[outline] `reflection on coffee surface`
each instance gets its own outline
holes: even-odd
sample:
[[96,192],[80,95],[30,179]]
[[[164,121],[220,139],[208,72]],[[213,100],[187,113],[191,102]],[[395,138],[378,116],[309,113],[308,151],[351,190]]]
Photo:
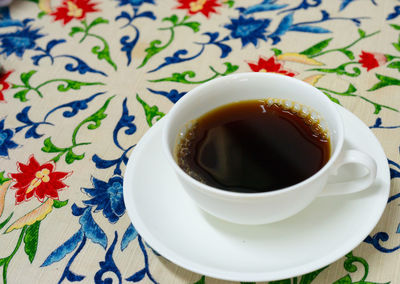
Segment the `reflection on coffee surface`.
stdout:
[[220,189],[234,192],[253,193],[272,191],[287,187],[298,183],[313,175],[327,163],[330,155],[330,144],[328,136],[317,115],[296,103],[274,99],[252,100],[233,103],[214,109],[192,122],[186,133],[182,134],[176,146],[175,157],[179,166],[188,174],[200,182]]

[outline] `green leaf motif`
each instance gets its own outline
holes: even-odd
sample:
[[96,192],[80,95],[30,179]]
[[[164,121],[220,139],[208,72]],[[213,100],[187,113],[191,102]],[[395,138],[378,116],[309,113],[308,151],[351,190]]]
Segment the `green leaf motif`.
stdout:
[[159,120],[166,114],[164,113],[159,111],[159,110],[158,106],[150,106],[144,101],[140,98],[138,94],[136,94],[136,98],[141,104],[144,110],[146,118],[146,120],[149,126],[152,127],[153,125],[153,121],[155,118],[157,122]]
[[[179,19],[177,15],[174,14],[170,17],[165,17],[161,20],[164,22],[171,22],[174,26],[178,24],[178,21]],[[186,17],[187,18],[188,18],[186,15],[185,18],[183,18],[184,21]]]
[[71,89],[75,90],[79,90],[83,86],[102,85],[104,85],[104,83],[98,82],[83,82],[72,80],[66,79],[62,79],[63,82],[67,84],[60,84],[57,86],[57,90],[61,92],[66,92]]
[[373,104],[375,108],[374,114],[379,114],[382,109],[382,106],[378,104]]
[[400,73],[400,61],[394,61],[387,65],[388,69],[389,68],[397,69]]
[[371,88],[367,91],[374,91],[381,88],[389,86],[400,86],[400,80],[395,78],[386,76],[379,74],[375,74],[375,75],[379,80],[379,82],[377,83]]
[[282,54],[282,50],[275,48],[270,49],[273,51],[275,56],[277,56],[281,54]]
[[117,66],[116,65],[111,58],[110,53],[109,46],[106,40],[102,37],[98,35],[90,33],[88,32],[95,26],[101,24],[106,24],[110,22],[108,20],[101,17],[99,17],[94,20],[88,25],[86,21],[87,20],[80,21],[83,25],[83,27],[73,27],[68,35],[73,36],[77,33],[84,33],[83,37],[81,38],[80,42],[82,42],[89,36],[96,38],[102,42],[104,46],[103,48],[100,46],[94,46],[91,50],[92,53],[96,55],[99,60],[105,60],[116,70],[117,70]]
[[358,32],[360,36],[360,38],[364,38],[366,35],[365,31],[361,29],[358,29]]
[[37,19],[42,19],[46,14],[47,16],[47,13],[43,11],[39,12],[37,16],[39,18]]
[[352,280],[350,276],[350,275],[347,274],[347,275],[339,279],[332,284],[352,284]]
[[[164,21],[168,21],[172,23],[174,25],[176,25],[178,22],[178,16],[174,14],[170,17],[165,17],[161,20]],[[184,21],[186,17],[187,19],[187,16],[185,16]]]
[[41,148],[42,151],[48,153],[54,153],[63,152],[67,149],[65,148],[60,148],[54,145],[52,141],[51,142],[51,137],[49,137],[45,139],[43,143],[44,143],[44,147]]
[[0,224],[0,230],[7,224],[12,217],[13,215],[13,211],[6,220],[1,223]]
[[350,83],[347,90],[346,90],[345,94],[352,94],[357,91],[356,87],[352,84]]
[[51,137],[49,137],[45,139],[43,143],[44,143],[44,147],[41,148],[42,151],[48,153],[60,153],[52,159],[54,162],[58,162],[58,161],[63,154],[67,151],[68,151],[68,148],[60,148],[54,145],[52,141],[51,142]]
[[400,30],[400,25],[392,24],[390,26],[397,30]]
[[320,273],[328,267],[329,266],[326,266],[320,269],[304,275],[302,276],[299,284],[311,284]]
[[200,23],[198,22],[185,22],[187,23],[183,23],[180,25],[186,26],[190,28],[195,32],[198,32],[200,29]]
[[199,280],[192,284],[206,284],[205,277],[206,276],[202,276],[200,280]]
[[11,254],[7,257],[3,258],[0,259],[0,266],[3,266],[2,276],[3,280],[3,284],[6,284],[7,282],[7,274],[8,266],[12,259],[14,257],[20,246],[22,244],[23,238],[27,229],[27,226],[24,226],[21,231],[16,245],[14,249]]
[[26,96],[29,91],[29,89],[25,89],[20,91],[19,91],[12,96],[17,99],[18,99],[22,102],[26,102],[27,100]]
[[21,73],[20,78],[22,82],[23,82],[26,87],[30,88],[30,86],[29,81],[32,76],[33,75],[37,72],[36,70],[32,70],[26,73]]
[[88,27],[88,31],[93,27],[100,24],[108,24],[109,22],[108,20],[101,17],[99,17],[97,18],[90,23]]
[[339,105],[341,105],[340,101],[336,98],[327,93],[324,94],[327,95],[328,98],[333,102]]
[[223,76],[233,73],[238,70],[239,66],[238,65],[234,65],[229,62],[225,62],[224,65],[227,67],[225,72],[220,75],[224,75]]
[[400,44],[398,43],[394,43],[392,44],[396,49],[397,50],[400,52]]
[[70,31],[69,36],[73,37],[75,34],[80,33],[85,33],[85,29],[84,28],[75,26],[76,27],[72,27],[71,29],[71,33]]
[[350,60],[354,60],[355,58],[354,53],[352,51],[345,49],[339,49],[338,51],[342,52],[343,54],[347,56]]
[[[369,271],[369,265],[367,261],[364,258],[355,256],[351,252],[346,255],[346,259],[347,258],[344,262],[344,266],[345,270],[351,273],[357,272],[358,268],[354,263],[359,263],[363,266],[364,270],[364,274],[360,281],[354,282],[352,280],[350,275],[348,274],[334,282],[333,284],[380,284],[376,282],[365,281],[368,275]],[[384,283],[386,284],[390,283],[389,281],[388,283]]]
[[62,82],[57,87],[58,91],[65,92],[71,89],[78,90],[83,86],[100,85],[104,85],[104,83],[98,82],[83,82],[67,79],[51,79],[44,82],[34,87],[29,84],[29,81],[36,72],[34,69],[26,73],[22,73],[20,77],[24,85],[17,85],[13,84],[12,89],[23,88],[23,89],[14,94],[14,98],[18,99],[22,102],[26,102],[28,100],[26,96],[27,96],[28,92],[32,90],[37,93],[39,97],[43,98],[43,94],[41,93],[39,89],[46,85],[56,82]]
[[101,39],[104,45],[103,49],[102,50],[100,46],[94,46],[91,51],[94,54],[98,56],[96,57],[100,60],[105,60],[115,69],[113,70],[117,70],[117,65],[113,61],[111,58],[110,52],[109,50],[109,46],[106,41],[102,38],[98,36],[95,36],[100,39]]
[[110,96],[101,108],[81,122],[74,130],[72,136],[72,145],[67,148],[62,148],[55,146],[53,142],[51,141],[51,137],[46,138],[44,141],[44,146],[41,150],[47,153],[60,153],[51,159],[56,163],[66,152],[65,161],[70,164],[77,160],[81,160],[85,157],[85,153],[79,155],[74,153],[73,150],[75,147],[92,144],[89,142],[77,143],[76,138],[80,128],[85,124],[88,123],[87,129],[91,130],[96,129],[101,125],[101,121],[108,116],[104,113],[108,106],[111,100],[115,96]]
[[[105,110],[106,110],[110,102],[115,96],[110,96],[106,101],[102,107],[94,113],[81,122],[74,130],[73,134],[72,135],[72,141],[73,145],[69,148],[69,150],[76,146],[81,145],[87,145],[91,143],[83,143],[77,144],[76,139],[77,134],[79,130],[84,124],[89,123],[87,127],[90,131],[91,130],[98,128],[101,124],[101,120],[102,120],[107,117],[107,114],[105,114]],[[70,157],[73,159],[78,158],[76,159],[80,159],[81,155],[76,155],[72,153],[71,152]]]
[[1,171],[3,172],[0,172],[0,185],[1,185],[10,180],[11,180],[11,179],[4,176],[5,171]]
[[[370,34],[366,34],[363,30],[359,29],[358,31],[359,35],[358,39],[355,40],[349,44],[343,47],[339,48],[324,50],[329,43],[330,39],[328,39],[318,43],[314,46],[302,52],[303,53],[309,57],[315,57],[334,52],[339,52],[343,54],[349,58],[350,60],[354,60],[355,58],[354,53],[350,50],[349,49],[356,44],[362,40],[375,35],[380,32],[378,31],[374,32]],[[314,47],[317,51],[320,47],[322,49],[318,52],[314,54]],[[308,53],[312,53],[309,56]]]
[[33,224],[29,226],[28,227],[27,229],[23,240],[25,245],[24,249],[26,254],[27,254],[30,262],[32,263],[35,257],[37,250],[39,233],[40,221],[38,221]]
[[390,284],[390,282],[383,283],[373,282],[361,280],[362,281],[353,282],[349,274],[347,274],[347,275],[339,279],[332,284]]
[[102,120],[107,117],[107,113],[106,115],[105,112],[110,102],[115,96],[113,96],[108,98],[102,107],[90,116],[84,120],[81,124],[83,125],[85,123],[92,122],[94,123],[90,123],[87,128],[90,130],[97,129],[101,124],[101,120]]
[[162,50],[164,48],[161,46],[159,46],[163,43],[159,40],[154,40],[150,42],[150,46],[147,48],[145,50],[147,54],[147,56],[151,57],[152,56],[156,54]]
[[[145,49],[146,54],[147,53],[140,66],[137,67],[140,68],[144,66],[148,61],[149,59],[158,53],[166,47],[165,45],[163,46],[162,47],[162,42],[159,40],[154,40],[150,42],[150,46]],[[172,42],[171,39],[170,41]]]
[[75,161],[77,160],[81,160],[85,157],[85,153],[84,153],[80,155],[75,154],[72,150],[73,149],[69,149],[65,157],[65,162],[66,160],[67,164],[71,164]]
[[369,99],[365,97],[354,93],[354,92],[358,90],[350,83],[347,90],[344,92],[340,92],[332,90],[326,88],[318,87],[318,89],[319,89],[325,93],[331,100],[339,104],[340,104],[338,100],[330,95],[332,94],[342,96],[358,97],[359,98],[373,105],[375,110],[374,109],[374,114],[379,114],[380,111],[384,108],[393,111],[398,112],[400,111],[396,109],[389,106],[380,104]]
[[332,38],[328,38],[328,39],[322,41],[299,53],[305,55],[309,57],[319,53],[328,46]]
[[360,75],[361,74],[361,70],[357,67],[353,67],[352,70],[354,72],[349,72],[345,70],[346,66],[353,64],[360,64],[357,62],[349,62],[342,64],[335,68],[315,68],[307,70],[309,71],[317,71],[327,73],[335,73],[338,75],[343,75],[351,77],[356,77]]
[[2,266],[7,262],[7,258],[0,258],[0,268]]
[[181,73],[173,73],[171,77],[169,77],[153,80],[149,80],[149,82],[159,82],[164,81],[177,82],[186,84],[190,84],[192,83],[185,78],[187,77],[192,78],[196,76],[196,74],[194,71],[188,70],[190,71],[185,71]]
[[57,200],[53,200],[53,207],[58,209],[63,207],[67,205],[68,204],[68,200],[62,201]]
[[148,81],[151,82],[161,82],[166,81],[173,82],[177,82],[185,84],[201,84],[211,80],[219,76],[224,76],[232,73],[236,71],[239,67],[236,65],[234,65],[229,62],[225,62],[224,64],[226,68],[226,70],[222,73],[219,72],[214,69],[215,68],[211,66],[209,67],[214,73],[215,74],[206,79],[199,81],[190,81],[186,78],[193,78],[197,75],[196,74],[195,72],[191,70],[185,71],[181,73],[173,73],[171,77],[167,77],[159,79],[151,80]]
[[175,28],[179,26],[185,26],[191,28],[195,32],[199,32],[200,22],[185,22],[191,17],[185,16],[180,23],[178,16],[174,14],[174,15],[162,19],[163,22],[167,21],[172,23],[172,26],[164,28],[159,28],[159,30],[169,30],[171,34],[169,40],[164,44],[158,39],[151,41],[149,47],[145,48],[146,55],[141,64],[136,68],[141,68],[147,63],[149,59],[163,50],[169,46],[173,41],[175,37]]
[[234,6],[235,2],[234,0],[228,0],[224,2],[223,3],[223,4],[227,4],[229,8],[232,8]]

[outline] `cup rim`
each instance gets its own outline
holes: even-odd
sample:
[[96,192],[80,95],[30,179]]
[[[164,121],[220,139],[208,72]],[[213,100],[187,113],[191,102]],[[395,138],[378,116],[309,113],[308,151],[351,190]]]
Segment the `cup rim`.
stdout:
[[[193,184],[197,189],[202,188],[200,189],[206,193],[216,195],[220,197],[243,199],[251,199],[270,196],[274,196],[293,191],[303,187],[327,173],[332,165],[334,164],[343,148],[344,140],[344,127],[342,118],[339,113],[334,104],[325,94],[313,86],[299,79],[276,73],[245,72],[245,73],[230,74],[226,76],[213,79],[194,88],[185,94],[170,110],[164,117],[166,123],[164,125],[161,142],[164,154],[168,162],[179,176],[188,182]],[[317,172],[308,178],[296,184],[283,188],[271,191],[256,193],[250,193],[234,192],[221,189],[205,184],[195,179],[185,172],[176,162],[168,145],[168,135],[171,129],[171,121],[174,116],[189,97],[212,85],[221,83],[226,81],[242,79],[250,77],[274,77],[304,85],[308,88],[311,87],[320,95],[322,100],[325,100],[334,115],[337,122],[337,130],[338,140],[334,151],[331,155],[327,163]]]

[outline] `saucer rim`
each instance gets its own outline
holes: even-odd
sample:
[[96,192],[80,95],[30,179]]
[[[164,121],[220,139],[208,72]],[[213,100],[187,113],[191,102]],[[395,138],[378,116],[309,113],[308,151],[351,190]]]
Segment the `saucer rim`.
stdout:
[[[162,237],[158,237],[148,230],[144,221],[134,207],[129,205],[134,204],[133,197],[134,194],[128,192],[131,181],[131,175],[128,174],[135,163],[134,159],[135,153],[144,150],[141,148],[146,148],[146,142],[154,136],[157,131],[162,132],[162,127],[165,122],[164,118],[159,121],[149,130],[144,135],[137,145],[129,158],[124,177],[123,187],[124,199],[129,218],[138,232],[146,241],[149,245],[164,257],[179,266],[196,273],[220,279],[232,281],[271,281],[283,279],[305,274],[319,269],[336,261],[355,248],[365,239],[378,223],[386,207],[386,201],[390,193],[390,175],[389,165],[383,168],[380,176],[384,181],[389,180],[387,184],[380,185],[379,187],[383,192],[376,197],[384,198],[385,202],[383,202],[375,214],[375,220],[366,223],[370,224],[364,235],[359,234],[350,241],[346,242],[347,246],[340,246],[319,258],[315,260],[309,261],[303,264],[283,269],[277,271],[259,272],[254,271],[247,273],[216,269],[191,261],[189,257],[180,255],[171,249],[162,242]],[[350,116],[350,118],[355,120],[357,124],[362,123],[365,127],[362,131],[369,130],[371,137],[380,147],[374,152],[380,152],[379,156],[384,156],[386,161],[386,156],[379,141],[370,129],[355,115],[341,106],[337,106],[341,116]]]

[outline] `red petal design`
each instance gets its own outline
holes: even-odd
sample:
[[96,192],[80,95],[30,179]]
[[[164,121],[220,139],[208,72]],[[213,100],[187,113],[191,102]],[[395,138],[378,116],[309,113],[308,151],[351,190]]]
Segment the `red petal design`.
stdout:
[[367,71],[369,71],[379,66],[379,62],[378,61],[375,57],[374,54],[368,52],[362,51],[359,62],[360,63],[362,64],[362,67],[367,68]]
[[50,190],[46,192],[46,196],[53,199],[57,199],[58,201],[59,197],[58,192],[55,190]]
[[175,7],[178,9],[186,9],[190,15],[195,15],[193,14],[201,13],[207,17],[208,18],[211,12],[212,13],[217,13],[217,12],[214,7],[219,7],[222,5],[216,1],[218,0],[206,0],[204,4],[202,5],[201,9],[193,11],[190,4],[197,2],[197,0],[178,0],[180,6]]
[[42,182],[36,189],[31,192],[35,191],[35,195],[39,200],[43,200],[45,196],[47,191],[48,191],[48,183],[46,183]]
[[34,155],[32,155],[29,157],[29,161],[27,166],[29,166],[32,170],[32,172],[36,172],[40,167],[40,165],[36,159],[35,159]]
[[50,182],[49,182],[53,188],[57,190],[62,190],[60,189],[64,188],[68,186],[62,182],[58,180],[50,180]]
[[31,191],[25,195],[25,200],[30,200],[34,195],[35,191]]
[[30,183],[35,177],[33,173],[16,173],[14,174],[10,174],[10,176],[17,182],[11,187],[16,188],[25,187],[29,186]]
[[46,163],[41,166],[40,166],[38,170],[47,169],[51,172],[53,172],[53,171],[55,167],[53,163],[49,162]]
[[[29,200],[32,196],[36,196],[39,201],[44,202],[44,198],[46,197],[57,199],[59,198],[58,191],[68,187],[62,180],[72,173],[66,172],[55,172],[55,164],[52,162],[48,162],[40,165],[33,155],[31,155],[27,165],[21,163],[17,163],[18,167],[19,173],[11,173],[10,175],[16,183],[11,187],[17,190],[15,196],[17,204],[23,201]],[[32,189],[27,193],[30,184],[36,177],[37,172],[45,169],[49,170],[48,180],[44,179],[46,181],[40,180],[35,180],[35,184],[33,184],[38,186]]]
[[256,72],[260,71],[260,69],[258,65],[252,63],[248,63],[249,66],[252,71]]
[[50,180],[56,179],[57,180],[61,180],[65,178],[72,173],[66,172],[52,172],[49,174]]
[[291,71],[283,69],[283,64],[279,63],[274,56],[271,57],[265,60],[263,57],[259,57],[257,64],[252,63],[248,63],[249,66],[252,71],[257,72],[263,71],[267,72],[278,73],[293,77],[297,74]]
[[268,72],[274,72],[278,73],[282,66],[280,63],[275,62],[275,58],[274,57],[270,57],[265,63],[265,68],[267,71]]

